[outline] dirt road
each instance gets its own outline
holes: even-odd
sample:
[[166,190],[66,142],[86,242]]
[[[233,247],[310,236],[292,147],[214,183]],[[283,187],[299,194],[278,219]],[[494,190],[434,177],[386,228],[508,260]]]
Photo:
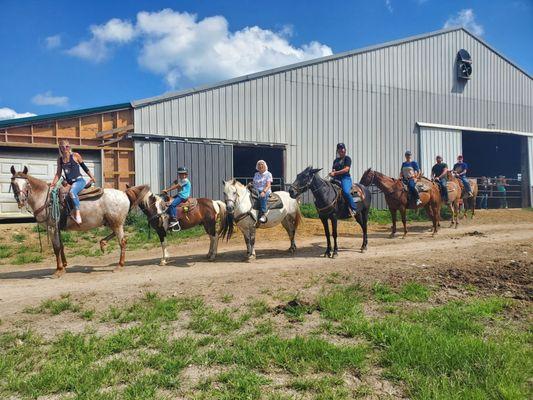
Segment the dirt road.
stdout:
[[[321,258],[325,244],[318,221],[308,220],[297,238],[298,250],[294,257],[287,254],[288,241],[281,229],[260,232],[257,241],[257,260],[251,263],[242,262],[244,244],[240,235],[229,243],[220,244],[218,261],[211,263],[204,259],[209,243],[204,239],[192,240],[182,245],[169,248],[173,257],[169,266],[159,266],[160,249],[129,252],[124,272],[112,273],[117,258],[115,254],[90,259],[82,257],[72,259],[66,275],[60,279],[50,279],[53,269],[53,260],[34,265],[18,266],[3,266],[0,273],[0,330],[8,329],[24,316],[22,310],[39,304],[46,299],[68,293],[86,305],[96,309],[108,308],[110,304],[121,304],[139,296],[148,291],[177,295],[203,295],[208,303],[216,304],[223,295],[232,295],[234,305],[242,304],[265,293],[291,293],[304,292],[317,277],[334,273],[364,282],[386,281],[393,284],[405,280],[417,280],[436,285],[448,287],[451,295],[458,294],[471,284],[508,296],[531,300],[532,294],[531,280],[533,269],[533,211],[512,210],[481,212],[475,220],[464,223],[457,229],[444,228],[433,239],[428,232],[428,223],[410,224],[411,234],[405,239],[389,239],[387,226],[375,226],[370,234],[369,251],[363,254],[358,251],[361,241],[360,232],[347,222],[340,225],[340,251],[337,259]],[[57,326],[52,330],[65,328]]]

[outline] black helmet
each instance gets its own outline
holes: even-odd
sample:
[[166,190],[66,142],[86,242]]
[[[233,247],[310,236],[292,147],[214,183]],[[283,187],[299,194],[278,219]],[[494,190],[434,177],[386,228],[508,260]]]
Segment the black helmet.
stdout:
[[336,147],[338,151],[339,150],[342,149],[346,149],[346,148],[345,144],[341,142],[342,143],[338,143]]
[[177,173],[180,174],[188,174],[188,171],[186,167],[182,166],[180,166],[179,168],[178,166]]

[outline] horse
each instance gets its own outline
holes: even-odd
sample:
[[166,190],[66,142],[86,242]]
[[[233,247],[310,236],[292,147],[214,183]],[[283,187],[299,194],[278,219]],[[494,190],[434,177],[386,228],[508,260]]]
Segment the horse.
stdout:
[[[466,193],[463,193],[463,201],[464,211],[460,219],[467,217],[468,210],[472,211],[471,212],[471,219],[473,219],[475,213],[476,201],[478,194],[479,189],[476,179],[468,179],[470,184],[473,196],[469,197]],[[462,181],[461,184],[462,186]]]
[[[221,229],[223,229],[225,222],[226,207],[224,202],[205,198],[192,199],[195,204],[193,207],[190,202],[185,204],[189,211],[184,212],[182,204],[178,208],[179,225],[181,229],[188,229],[201,224],[210,239],[210,245],[207,257],[209,261],[214,261],[216,257],[220,232],[216,232],[216,222],[220,219],[222,223]],[[166,212],[167,204],[166,200],[159,196],[149,191],[142,201],[139,202],[139,207],[146,216],[150,225],[156,232],[159,238],[163,255],[160,261],[160,265],[166,265],[168,261],[167,243],[166,238],[168,232],[169,220],[169,216]]]
[[289,252],[292,254],[296,251],[295,234],[302,221],[302,216],[299,207],[298,202],[290,197],[286,191],[279,191],[272,193],[271,199],[276,200],[277,205],[273,208],[269,208],[266,214],[267,219],[267,223],[258,223],[258,210],[254,209],[254,202],[251,191],[245,186],[235,179],[231,179],[227,181],[223,181],[224,189],[224,198],[226,206],[226,222],[224,227],[221,232],[221,236],[229,240],[234,232],[234,223],[243,234],[247,248],[246,261],[250,261],[256,259],[255,246],[255,242],[256,228],[264,229],[273,227],[281,223],[289,235],[290,243]]
[[[448,204],[450,208],[452,214],[451,223],[451,227],[455,226],[456,229],[458,226],[458,219],[460,211],[460,207],[462,187],[461,186],[458,179],[457,180],[449,170],[446,175],[447,184],[448,200]],[[436,182],[437,186],[439,184]]]
[[432,221],[433,227],[432,235],[436,235],[438,228],[440,219],[441,197],[440,190],[437,184],[426,178],[422,177],[419,181],[428,187],[428,190],[420,193],[420,199],[422,203],[418,206],[410,198],[407,191],[404,187],[402,180],[389,177],[379,172],[369,168],[364,173],[359,182],[367,187],[374,184],[384,193],[386,202],[391,214],[392,224],[390,238],[394,237],[396,233],[396,223],[397,211],[400,211],[404,230],[403,238],[407,236],[406,215],[406,209],[416,209],[424,207]]
[[[296,198],[305,192],[310,189],[314,196],[315,200],[314,202],[323,225],[328,247],[323,255],[330,258],[334,258],[338,255],[337,236],[337,224],[339,218],[351,218],[347,202],[343,195],[340,187],[334,183],[323,179],[316,174],[323,169],[314,169],[310,166],[297,175],[296,179],[291,185],[289,191],[291,197]],[[361,227],[363,232],[363,240],[361,252],[366,251],[368,242],[367,235],[368,218],[371,204],[371,193],[365,186],[355,183],[354,188],[358,194],[359,201],[357,203],[357,207],[355,219]],[[329,220],[331,220],[332,228],[332,233],[334,244],[332,253],[329,226]]]
[[49,211],[52,199],[50,186],[46,182],[28,174],[28,167],[24,167],[23,171],[18,172],[11,165],[11,187],[20,210],[25,207],[31,210],[37,222],[45,224],[52,232],[52,243],[56,259],[56,270],[52,277],[56,278],[60,277],[66,272],[67,262],[64,251],[64,246],[61,239],[60,230],[75,231],[85,231],[105,225],[111,229],[112,233],[100,241],[100,247],[103,253],[108,240],[116,236],[120,247],[120,258],[115,271],[119,271],[123,269],[125,261],[126,239],[124,235],[124,223],[129,212],[139,202],[149,189],[147,185],[131,187],[125,191],[108,188],[104,189],[100,197],[88,200],[81,201],[80,209],[83,222],[79,225],[72,219],[65,215],[65,209],[59,223],[52,218]]

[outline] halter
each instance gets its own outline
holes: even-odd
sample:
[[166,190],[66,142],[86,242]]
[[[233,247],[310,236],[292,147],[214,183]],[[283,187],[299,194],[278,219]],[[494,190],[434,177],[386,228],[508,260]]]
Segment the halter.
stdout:
[[[24,195],[23,201],[27,211],[31,212],[28,208],[28,200],[32,191],[31,190],[31,185],[29,183],[25,186],[29,189],[24,190],[20,190],[15,183],[15,179],[23,179],[29,181],[28,177],[22,176],[15,176],[11,178],[11,182],[10,187],[13,191],[14,196],[17,203],[20,203],[20,194]],[[50,186],[48,186],[47,194],[45,201],[43,205],[32,212],[33,216],[35,217],[45,209],[49,204]]]

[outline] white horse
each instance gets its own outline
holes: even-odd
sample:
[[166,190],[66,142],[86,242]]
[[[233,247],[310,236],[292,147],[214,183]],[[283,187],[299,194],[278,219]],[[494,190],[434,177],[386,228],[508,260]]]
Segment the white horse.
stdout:
[[290,245],[289,252],[294,253],[296,249],[295,240],[294,241],[296,231],[302,220],[302,217],[297,200],[291,198],[288,192],[284,191],[273,192],[280,198],[283,206],[280,208],[268,210],[266,214],[267,222],[262,224],[258,222],[258,210],[253,209],[253,201],[251,192],[242,184],[234,179],[223,182],[224,188],[224,198],[226,205],[226,223],[221,233],[224,236],[229,240],[233,232],[234,222],[243,234],[247,248],[247,260],[252,260],[256,258],[255,247],[255,234],[257,226],[262,229],[273,227],[281,223],[289,235],[290,241]]

